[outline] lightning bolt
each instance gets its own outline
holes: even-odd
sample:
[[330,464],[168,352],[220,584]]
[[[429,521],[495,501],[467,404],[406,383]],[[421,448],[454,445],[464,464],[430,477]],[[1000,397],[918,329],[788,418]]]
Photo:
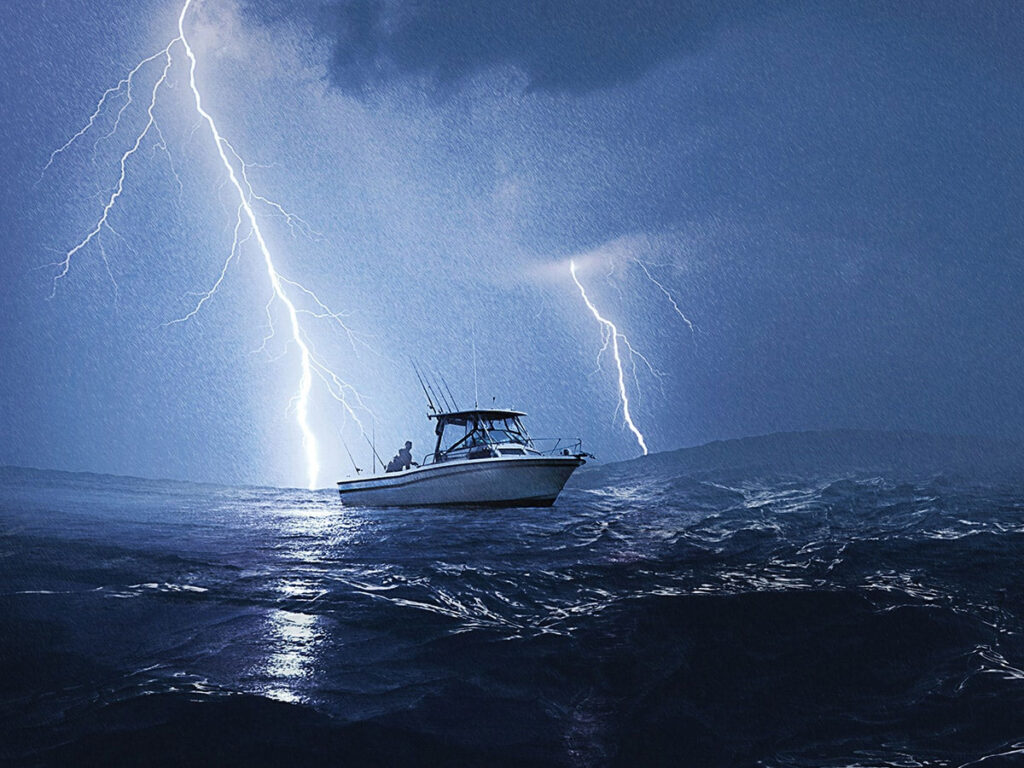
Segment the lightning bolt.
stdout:
[[658,280],[652,275],[647,265],[640,258],[633,257],[634,262],[642,269],[648,280],[654,284],[668,300],[671,304],[675,313],[689,329],[691,337],[696,345],[696,330],[694,325],[690,319],[683,313],[672,293]]
[[[155,123],[154,111],[160,86],[165,82],[172,63],[171,47],[182,38],[175,38],[166,48],[138,65],[122,83],[129,82],[144,62],[155,60],[163,55],[165,59],[163,71],[153,87],[147,112],[148,120],[131,147],[120,158],[120,173],[114,189],[109,196],[100,216],[94,226],[84,238],[67,251],[63,259],[50,265],[60,269],[53,279],[51,299],[56,295],[58,281],[66,277],[69,271],[73,257],[92,242],[108,224],[108,218],[124,188],[128,161],[139,149],[143,141]],[[58,153],[62,153],[94,124],[96,112],[95,111],[87,126],[68,141],[65,145],[52,155],[47,167],[51,164]],[[96,110],[100,110],[111,89],[107,90]],[[187,0],[185,8],[191,1]]]
[[604,344],[599,355],[610,348],[616,368],[617,374],[618,393],[625,423],[636,439],[644,455],[649,453],[645,438],[632,419],[629,398],[625,383],[625,373],[619,343],[621,339],[632,359],[637,355],[654,371],[647,359],[638,353],[625,335],[618,330],[614,323],[602,316],[591,301],[577,275],[575,260],[570,260],[570,272],[584,302],[594,317],[601,325],[604,336]]
[[[146,122],[129,149],[121,155],[119,176],[95,223],[88,233],[65,253],[62,259],[49,265],[57,268],[50,298],[56,295],[58,282],[67,276],[75,256],[95,240],[111,279],[117,289],[102,242],[102,232],[107,230],[120,237],[108,221],[123,191],[129,163],[152,130],[157,136],[156,147],[170,154],[155,116],[159,90],[166,82],[174,60],[172,51],[180,44],[188,60],[188,83],[199,119],[191,134],[204,125],[208,130],[230,184],[238,198],[232,247],[217,279],[209,290],[196,294],[200,297],[193,309],[181,317],[163,324],[169,326],[186,322],[195,317],[220,289],[232,260],[239,258],[241,246],[250,239],[254,240],[262,257],[272,293],[265,308],[271,332],[264,338],[262,350],[275,333],[271,308],[276,302],[282,306],[288,321],[290,341],[298,349],[299,365],[298,389],[292,401],[305,455],[309,489],[316,489],[320,470],[319,444],[310,423],[310,398],[314,377],[322,381],[328,393],[364,431],[356,410],[370,412],[359,393],[332,370],[317,353],[300,321],[300,315],[332,321],[346,333],[354,349],[359,337],[343,323],[343,314],[330,310],[316,294],[295,281],[283,277],[276,265],[253,206],[255,201],[284,217],[291,232],[320,237],[307,223],[275,202],[255,192],[249,180],[247,165],[220,131],[214,118],[204,107],[196,76],[197,58],[185,32],[185,21],[193,0],[185,0],[178,18],[177,35],[160,51],[142,60],[117,84],[104,92],[84,127],[51,154],[43,170],[43,175],[60,156],[91,129],[107,104],[123,93],[125,99],[109,132],[95,143],[93,148],[116,132],[124,112],[132,103],[132,86],[136,77],[147,63],[163,59],[163,68],[150,93]],[[294,289],[303,300],[312,304],[312,310],[297,305],[287,288]],[[181,190],[181,182],[171,162],[171,168]]]
[[41,181],[46,172],[53,164],[57,157],[65,152],[80,138],[92,128],[107,102],[111,97],[120,94],[124,88],[127,93],[127,100],[119,111],[113,128],[102,139],[109,138],[116,130],[119,124],[121,116],[126,108],[131,102],[131,85],[134,77],[144,65],[167,53],[167,48],[140,61],[125,78],[121,79],[117,85],[107,89],[102,95],[94,111],[90,116],[85,126],[73,135],[60,147],[52,152],[41,172],[37,184]]

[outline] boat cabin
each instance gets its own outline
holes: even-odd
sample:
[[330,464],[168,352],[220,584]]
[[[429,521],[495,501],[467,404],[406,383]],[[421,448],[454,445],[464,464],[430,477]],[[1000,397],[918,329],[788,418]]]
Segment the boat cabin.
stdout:
[[520,418],[527,414],[518,411],[501,409],[474,409],[429,414],[429,418],[436,419],[435,431],[437,440],[432,460],[434,463],[459,459],[493,458],[503,456],[538,454]]

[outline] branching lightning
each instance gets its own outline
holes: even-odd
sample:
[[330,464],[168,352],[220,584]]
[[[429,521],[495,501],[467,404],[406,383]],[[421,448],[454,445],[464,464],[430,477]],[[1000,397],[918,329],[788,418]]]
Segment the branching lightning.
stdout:
[[[196,78],[197,58],[185,32],[185,20],[193,0],[186,0],[178,18],[177,35],[162,50],[142,60],[116,85],[103,93],[86,124],[63,145],[51,154],[43,170],[43,175],[60,156],[93,127],[106,105],[119,96],[124,99],[110,131],[95,142],[94,148],[117,132],[126,109],[133,103],[132,88],[135,79],[147,64],[163,60],[162,70],[151,90],[146,114],[148,119],[130,147],[121,156],[118,180],[105,201],[100,215],[88,233],[64,254],[62,259],[49,265],[56,268],[51,295],[55,296],[59,281],[66,277],[77,254],[95,241],[116,292],[117,287],[102,241],[102,234],[105,229],[119,237],[109,220],[118,200],[124,191],[129,162],[137,153],[151,131],[156,134],[155,148],[166,152],[180,192],[182,186],[155,115],[160,89],[166,83],[174,61],[173,51],[180,45],[188,60],[188,82],[198,120],[190,135],[204,125],[208,129],[229,183],[237,195],[238,202],[231,250],[210,290],[192,294],[200,298],[188,313],[164,324],[170,326],[187,322],[196,316],[219,290],[233,261],[239,258],[242,245],[254,239],[262,258],[272,293],[266,307],[269,329],[260,349],[275,335],[272,307],[277,302],[285,310],[290,332],[289,346],[294,345],[299,354],[299,387],[291,402],[302,438],[310,490],[316,488],[320,469],[319,445],[309,421],[310,398],[314,377],[322,381],[327,391],[363,429],[357,411],[368,412],[365,402],[356,390],[333,371],[317,353],[300,321],[300,315],[329,320],[344,331],[353,347],[364,341],[345,325],[342,313],[334,312],[312,291],[295,281],[283,277],[278,270],[253,206],[257,202],[284,218],[291,232],[317,238],[323,237],[301,218],[287,211],[279,204],[255,192],[249,179],[248,167],[237,151],[222,135],[214,118],[204,107]],[[311,310],[296,304],[288,289],[296,290],[298,297],[311,303]]]
[[616,367],[619,399],[625,423],[633,434],[644,455],[649,454],[645,438],[634,422],[631,415],[629,397],[626,387],[623,361],[620,352],[620,339],[625,346],[635,367],[635,357],[640,357],[654,373],[655,370],[646,357],[637,352],[628,339],[611,321],[603,317],[591,301],[577,275],[575,261],[570,259],[570,272],[573,280],[580,292],[582,298],[589,310],[602,327],[604,343],[598,357],[610,349]]
[[[665,374],[656,368],[648,357],[641,353],[611,321],[602,316],[588,296],[578,277],[575,260],[570,260],[570,271],[573,279],[591,313],[601,325],[603,343],[597,355],[597,371],[601,370],[602,358],[610,352],[615,364],[618,381],[619,404],[615,413],[621,408],[625,423],[636,438],[644,454],[648,453],[646,440],[631,417],[629,394],[626,387],[626,361],[632,376],[635,397],[639,399],[642,393],[639,371],[642,364],[661,386]],[[611,243],[598,254],[606,258],[610,265],[605,279],[623,300],[625,297],[618,281],[613,279],[619,262],[624,258],[630,259],[641,269],[647,281],[654,285],[668,301],[674,313],[687,328],[695,345],[697,327],[683,311],[675,297],[665,284],[653,274],[649,265],[631,252],[633,242],[629,238]]]
[[53,164],[57,157],[65,152],[80,138],[90,130],[101,113],[109,98],[125,90],[127,95],[126,101],[119,111],[113,127],[110,132],[96,142],[110,137],[117,129],[123,112],[131,102],[131,85],[134,77],[144,65],[167,53],[174,41],[166,48],[140,61],[117,85],[107,89],[102,95],[94,111],[90,116],[85,126],[67,140],[64,145],[53,151],[41,172],[38,183]]
[[689,329],[692,338],[696,341],[696,330],[694,325],[690,319],[683,313],[672,293],[658,280],[652,275],[647,265],[643,261],[638,258],[634,257],[635,263],[640,266],[649,281],[653,283],[670,302],[675,313]]
[[[51,265],[59,268],[59,272],[54,276],[50,299],[56,295],[58,281],[66,277],[69,271],[73,257],[95,239],[106,225],[110,214],[123,191],[129,158],[138,151],[143,141],[155,123],[154,111],[160,86],[165,82],[172,63],[171,47],[182,38],[174,38],[164,50],[144,61],[151,61],[162,55],[166,58],[163,70],[153,87],[147,113],[148,119],[142,131],[138,134],[134,143],[120,158],[120,172],[117,182],[104,207],[100,216],[94,226],[83,239],[66,252],[64,259]],[[93,117],[88,125],[58,151],[63,151],[93,123]],[[141,66],[141,63],[132,72],[122,83],[128,83]],[[51,164],[57,153],[55,152],[51,157]],[[103,98],[112,91],[108,89]],[[187,0],[186,8],[191,1]]]

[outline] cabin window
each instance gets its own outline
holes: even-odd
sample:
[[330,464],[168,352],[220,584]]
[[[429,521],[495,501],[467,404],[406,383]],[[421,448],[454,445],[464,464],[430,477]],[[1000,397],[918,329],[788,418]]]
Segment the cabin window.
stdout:
[[440,446],[441,451],[447,451],[458,445],[459,449],[467,447],[465,439],[469,433],[473,430],[472,422],[466,421],[459,422],[449,421],[445,425]]

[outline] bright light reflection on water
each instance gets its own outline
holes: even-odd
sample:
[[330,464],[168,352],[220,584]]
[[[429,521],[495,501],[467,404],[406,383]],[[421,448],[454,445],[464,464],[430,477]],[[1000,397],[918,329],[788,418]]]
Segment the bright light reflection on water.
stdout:
[[270,652],[263,670],[268,680],[263,692],[268,697],[289,702],[301,702],[307,700],[303,692],[309,688],[315,675],[317,647],[322,639],[322,633],[318,630],[319,616],[276,609],[268,617],[268,633],[267,642]]
[[356,533],[362,528],[364,521],[355,518],[338,507],[326,503],[321,506],[295,507],[275,510],[272,520],[279,545],[278,576],[272,587],[277,596],[276,601],[288,607],[274,608],[267,614],[265,633],[262,643],[266,653],[265,660],[260,666],[261,692],[268,697],[289,702],[308,702],[310,691],[315,690],[321,663],[319,658],[326,638],[325,619],[314,612],[314,602],[328,593],[327,580],[333,560],[352,545]]

